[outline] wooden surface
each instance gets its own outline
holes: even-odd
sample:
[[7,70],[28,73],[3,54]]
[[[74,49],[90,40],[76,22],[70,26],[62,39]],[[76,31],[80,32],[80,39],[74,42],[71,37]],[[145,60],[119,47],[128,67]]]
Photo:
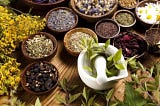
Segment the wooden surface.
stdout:
[[[59,74],[59,80],[61,80],[65,78],[68,80],[70,85],[75,84],[76,84],[80,85],[81,89],[80,87],[79,91],[82,91],[84,85],[84,84],[81,80],[78,74],[77,65],[77,57],[74,57],[69,54],[68,54],[63,45],[63,43],[60,39],[58,42],[58,49],[57,53],[53,59],[50,62],[56,66],[58,70]],[[42,106],[64,106],[60,104],[58,100],[57,102],[56,96],[57,94],[62,95],[60,96],[64,98],[64,94],[60,89],[57,85],[56,89],[47,94],[39,96],[41,103],[42,101]],[[34,104],[37,97],[38,96],[32,95],[28,93],[23,90],[18,92],[19,98],[23,101],[27,103],[25,104],[30,104],[30,103]],[[159,61],[159,56],[154,56],[150,54],[146,54],[142,60],[140,61],[148,67],[152,66],[155,62]],[[22,59],[24,58],[20,56],[23,55],[19,52],[17,56],[17,59]],[[121,92],[122,91],[117,91],[116,96],[118,97],[122,97],[119,92]],[[71,106],[80,106],[80,102],[76,102],[78,103],[75,103]],[[22,63],[22,65],[25,67],[27,65],[24,60]],[[119,84],[117,84],[116,89],[118,89],[119,87],[123,87]],[[102,106],[105,106],[103,103]],[[18,60],[21,61],[23,60]],[[120,82],[122,82],[121,80]]]
[[[58,50],[55,56],[50,62],[56,66],[58,70],[59,74],[59,80],[61,80],[65,78],[68,80],[70,85],[75,84],[77,84],[81,86],[82,88],[79,88],[81,92],[82,90],[84,85],[84,84],[79,77],[77,67],[77,57],[74,57],[69,54],[68,54],[63,45],[62,39],[59,39],[58,42]],[[57,101],[56,96],[57,94],[62,95],[60,96],[64,97],[64,93],[62,91],[61,92],[59,87],[56,87],[56,89],[49,93],[48,94],[39,96],[40,100],[42,104],[42,106],[63,106]],[[23,101],[27,103],[25,104],[34,104],[37,97],[38,96],[32,95],[26,92],[22,89],[23,90],[18,91],[18,97]],[[159,56],[156,56],[146,53],[144,57],[140,60],[145,66],[149,67],[153,65],[155,63],[160,60]],[[20,51],[17,51],[15,54],[18,61],[22,63],[22,69],[29,63],[26,63]],[[135,29],[140,29],[136,31],[138,31],[144,33],[144,28],[142,27],[138,28]],[[86,26],[90,28],[90,27],[94,28],[95,27],[90,25],[92,24],[85,24],[83,27],[87,27]],[[75,103],[71,106],[79,106],[81,105],[78,101],[77,103]],[[81,26],[84,24],[80,22],[79,21],[79,26]],[[122,96],[120,95],[116,95],[120,97]],[[105,106],[103,103],[102,106]],[[136,25],[135,27],[137,27]]]

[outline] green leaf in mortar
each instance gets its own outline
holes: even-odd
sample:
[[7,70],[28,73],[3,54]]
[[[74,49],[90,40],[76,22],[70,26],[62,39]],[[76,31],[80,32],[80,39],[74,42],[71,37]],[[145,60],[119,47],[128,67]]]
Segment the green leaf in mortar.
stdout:
[[116,63],[121,59],[122,53],[122,49],[120,49],[114,54],[113,59],[114,63]]
[[119,70],[123,70],[124,68],[124,67],[123,63],[117,63],[119,64],[115,64],[115,67]]

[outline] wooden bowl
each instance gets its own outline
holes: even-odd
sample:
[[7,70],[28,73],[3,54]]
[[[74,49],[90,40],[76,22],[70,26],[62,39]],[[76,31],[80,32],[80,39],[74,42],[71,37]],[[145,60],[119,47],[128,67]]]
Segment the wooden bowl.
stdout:
[[[139,3],[139,0],[135,0],[134,1],[132,0],[132,2],[129,2],[131,0],[127,1],[127,0],[120,0],[118,1],[119,6],[124,9],[131,10],[135,9],[136,5]],[[126,6],[124,4],[126,2],[127,5]],[[129,6],[131,5],[134,4],[133,6]],[[129,3],[128,3],[129,2]],[[130,3],[130,4],[129,4]],[[128,5],[128,6],[127,6]]]
[[[24,40],[21,45],[21,50],[23,55],[28,62],[39,61],[44,61],[44,60],[48,61],[54,57],[57,51],[58,46],[56,38],[52,35],[48,33],[44,32],[40,32],[32,35],[28,35],[30,36]],[[37,35],[44,35],[46,38],[51,40],[53,44],[53,48],[51,52],[49,52],[51,53],[46,56],[38,58],[29,56],[26,48],[28,48],[26,46],[28,39],[32,39]]]
[[125,58],[129,58],[135,56],[137,57],[135,58],[139,58],[141,57],[146,53],[144,52],[148,51],[148,45],[145,39],[139,34],[135,32],[129,31],[123,31],[119,33],[119,36],[113,39],[113,45],[119,49],[120,48],[122,48],[122,52]]
[[[96,41],[98,41],[98,40],[97,36],[95,32],[88,28],[75,28],[69,31],[65,34],[63,42],[64,42],[65,49],[72,55],[74,56],[78,56],[79,55],[81,51],[76,51],[71,49],[69,45],[70,45],[69,42],[70,39],[73,34],[77,32],[81,32],[86,34],[92,37],[94,37],[92,38]],[[82,39],[77,39],[77,42],[81,40]]]
[[[135,25],[136,21],[136,17],[135,17],[134,13],[130,12],[132,11],[126,10],[119,10],[115,12],[113,16],[114,21],[116,21],[119,25],[121,27],[128,28],[129,27],[133,27],[131,26]],[[126,13],[130,15],[133,19],[133,22],[128,25],[125,25],[117,20],[116,18],[118,17],[116,16],[123,13]],[[127,17],[125,20],[126,21],[132,20]],[[120,18],[121,20],[123,19],[121,18]]]
[[112,16],[117,9],[118,7],[118,0],[115,0],[115,4],[111,10],[105,14],[100,16],[95,16],[87,15],[83,13],[82,13],[77,9],[75,4],[75,0],[70,0],[70,7],[82,18],[88,22],[94,23],[103,18],[112,17]]
[[[31,63],[25,67],[25,68],[21,74],[21,84],[25,91],[27,91],[29,93],[36,95],[41,95],[49,92],[56,88],[56,87],[58,83],[58,71],[56,67],[52,64],[46,61],[37,61],[39,62],[35,62]],[[49,76],[47,75],[48,73],[49,75]],[[46,66],[48,67],[45,67]],[[53,76],[50,76],[51,75]]]
[[[145,27],[151,27],[153,25],[158,25],[158,23],[150,23],[143,20],[145,19],[141,19],[139,15],[138,14],[138,8],[140,7],[144,7],[147,5],[145,4],[151,3],[155,3],[153,4],[159,3],[160,5],[160,1],[156,0],[144,0],[140,2],[139,2],[136,7],[135,10],[135,14],[139,22]],[[152,9],[151,14],[155,12],[155,10],[154,12]],[[151,10],[150,8],[149,10]]]
[[68,0],[59,0],[55,2],[45,3],[38,3],[34,2],[31,0],[22,0],[25,4],[32,8],[33,6],[34,9],[43,10],[47,10],[45,9],[49,10],[49,9],[53,8],[64,5]]
[[[97,35],[100,39],[98,40],[102,40],[99,42],[106,42],[106,40],[113,38],[117,36],[118,36],[118,35],[120,31],[120,27],[118,23],[111,19],[102,19],[98,21],[95,25],[95,31]],[[106,28],[104,24],[108,24],[106,23],[113,24],[111,25],[115,27],[107,26],[106,25]],[[110,34],[105,34],[108,32],[113,31],[111,30],[115,31],[111,36],[111,32]],[[117,31],[116,31],[112,29],[117,28]],[[103,29],[102,26],[104,26],[104,27]],[[102,29],[101,31],[99,30]]]
[[[55,33],[63,33],[68,31],[72,29],[77,26],[78,22],[78,17],[72,10],[72,9],[65,7],[59,7],[55,8],[51,10],[47,13],[45,17],[46,19],[46,25],[49,30]],[[55,17],[50,16],[56,11],[59,11],[57,10],[63,10],[67,11],[73,15],[75,19],[75,21],[72,26],[72,23],[71,26],[65,29],[58,29],[52,28],[54,27],[49,24],[51,23],[55,23],[55,20],[51,20],[55,18]],[[50,19],[52,22],[49,22]],[[69,24],[64,24],[67,25]]]

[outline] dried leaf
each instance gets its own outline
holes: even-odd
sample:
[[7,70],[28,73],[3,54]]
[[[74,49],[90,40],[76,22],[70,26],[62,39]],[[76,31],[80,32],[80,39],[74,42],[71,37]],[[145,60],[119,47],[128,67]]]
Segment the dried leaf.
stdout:
[[83,89],[82,97],[83,96],[86,102],[86,104],[89,98],[89,94],[90,90],[87,90],[85,86]]

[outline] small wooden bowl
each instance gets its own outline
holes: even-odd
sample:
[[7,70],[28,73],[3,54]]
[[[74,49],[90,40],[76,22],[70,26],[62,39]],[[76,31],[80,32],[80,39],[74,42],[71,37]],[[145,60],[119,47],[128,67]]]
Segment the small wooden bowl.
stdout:
[[[125,58],[129,58],[135,56],[136,56],[137,59],[143,56],[145,53],[146,52],[148,51],[148,45],[146,41],[143,36],[142,36],[139,34],[135,32],[129,31],[123,31],[119,33],[119,36],[113,39],[113,45],[119,49],[120,48],[122,48],[122,52]],[[130,53],[134,53],[134,55],[132,54],[127,54]],[[134,41],[132,40],[134,37]],[[135,42],[136,40],[136,44]]]
[[[131,10],[135,9],[136,6],[139,2],[139,0],[135,0],[136,2],[136,4],[134,6],[130,7],[124,6],[121,2],[120,0],[119,1],[118,3],[120,7],[124,9]],[[125,1],[127,2],[127,0],[122,0]]]
[[[24,40],[21,45],[21,50],[23,55],[28,62],[39,61],[45,61],[43,60],[48,61],[54,57],[57,51],[58,46],[56,38],[52,35],[48,33],[44,32],[40,32],[32,35],[28,35],[30,36]],[[26,41],[29,39],[31,39],[35,37],[37,35],[45,35],[46,38],[51,40],[53,44],[54,49],[53,47],[53,49],[48,56],[43,57],[39,58],[32,57],[28,55],[26,48]]]
[[[157,23],[152,24],[147,22],[146,22],[142,19],[141,19],[137,13],[138,13],[138,8],[141,7],[145,7],[146,5],[146,3],[155,3],[153,4],[159,3],[160,5],[160,1],[156,0],[144,0],[140,2],[136,5],[135,12],[135,16],[136,14],[137,19],[141,24],[142,25],[145,27],[149,28],[150,27],[153,25],[155,25],[155,26],[159,24]],[[153,10],[153,12],[154,12],[154,11]]]
[[[100,42],[106,42],[106,40],[116,37],[117,37],[120,31],[120,27],[118,23],[111,19],[102,19],[98,21],[95,25],[95,31],[97,35],[101,40]],[[97,29],[99,25],[104,23],[105,22],[113,23],[117,28],[117,31],[114,35],[110,36],[106,36],[108,35],[104,36],[101,34],[100,33]],[[108,27],[109,29],[111,28],[109,27]],[[102,30],[105,31],[105,30],[106,29]]]
[[[135,25],[136,21],[136,17],[135,16],[131,11],[127,10],[119,10],[115,12],[113,16],[114,21],[116,21],[119,25],[121,27],[126,28],[133,27],[131,26]],[[120,13],[126,13],[130,14],[133,18],[133,23],[129,25],[124,25],[117,21],[116,16]],[[130,19],[128,17],[125,19]]]
[[97,36],[95,32],[88,28],[75,28],[69,31],[65,34],[63,42],[64,42],[65,49],[72,55],[74,56],[78,56],[80,53],[81,52],[77,52],[71,49],[70,50],[69,44],[69,40],[72,35],[73,34],[77,32],[82,32],[87,34],[91,36],[91,38],[92,36],[94,40],[97,41],[98,41],[98,40]]
[[118,7],[118,0],[115,0],[115,5],[114,6],[110,11],[103,15],[99,16],[95,16],[87,15],[83,13],[81,13],[81,12],[77,10],[75,3],[75,0],[70,0],[70,6],[73,10],[74,11],[82,18],[88,22],[94,23],[103,18],[112,17],[112,16],[117,9]]
[[[21,74],[21,84],[25,91],[27,91],[29,93],[36,95],[40,95],[45,94],[51,91],[56,88],[56,87],[58,83],[58,79],[59,75],[58,77],[58,71],[56,67],[52,64],[46,61],[37,61],[39,62],[35,62],[31,63],[25,67],[25,68]],[[25,80],[28,80],[26,78],[30,75],[26,75],[29,73],[27,72],[31,73],[31,71],[36,64],[39,64],[40,66],[41,63],[46,64],[49,68],[49,66],[55,69],[54,72],[52,69],[52,73],[50,71],[50,73],[55,75],[53,78],[54,79],[50,79],[54,82],[51,83],[55,83],[50,87],[51,88],[43,91],[35,91],[29,88],[30,87],[26,85],[29,85],[26,83],[29,83]],[[36,80],[40,81],[40,78],[42,78],[42,77],[38,78],[38,75],[34,75],[35,78],[36,76]],[[34,69],[40,70],[40,68],[36,68]],[[46,80],[45,83],[43,84],[46,84]],[[48,79],[50,78],[48,77],[47,77]],[[33,76],[32,78],[34,79]],[[45,69],[44,71],[46,71]]]
[[[65,7],[58,7],[56,8],[55,8],[51,10],[47,13],[45,17],[46,19],[46,25],[49,30],[55,33],[57,33],[57,34],[66,32],[72,29],[77,26],[78,22],[78,18],[77,14],[75,14],[72,10],[72,9]],[[54,29],[50,26],[48,24],[49,17],[52,13],[53,12],[58,10],[62,10],[60,9],[65,10],[66,10],[72,13],[75,18],[75,21],[74,25],[73,25],[69,28],[64,30],[62,29],[63,30],[58,30]]]
[[47,9],[48,10],[52,8],[54,8],[60,6],[61,6],[67,2],[65,1],[69,1],[67,0],[59,0],[55,2],[47,3],[38,3],[34,2],[31,0],[22,0],[24,3],[30,7],[33,7],[35,9],[42,10],[46,10]]

